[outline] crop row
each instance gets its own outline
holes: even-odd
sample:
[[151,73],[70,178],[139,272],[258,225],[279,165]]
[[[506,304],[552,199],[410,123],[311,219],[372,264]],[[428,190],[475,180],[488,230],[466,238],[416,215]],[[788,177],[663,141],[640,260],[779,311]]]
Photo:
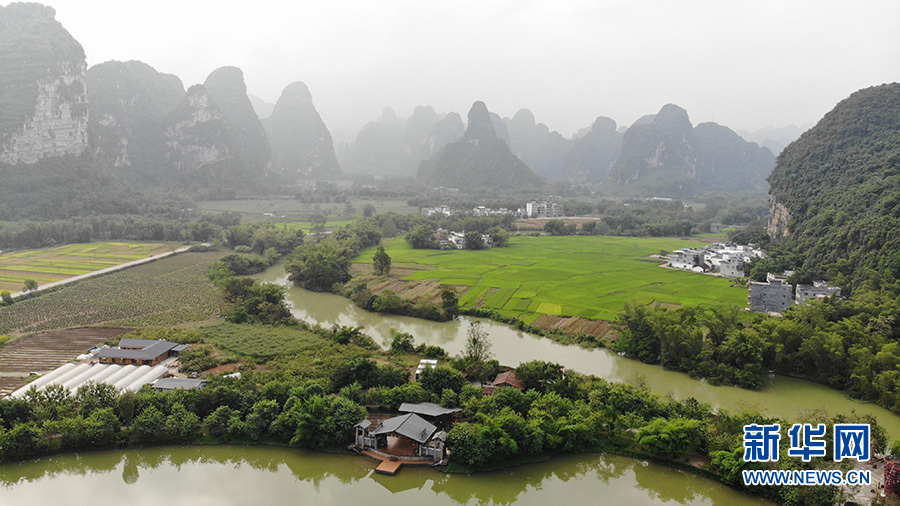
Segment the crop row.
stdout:
[[88,325],[116,323],[129,326],[152,325],[172,325],[185,322],[205,320],[220,313],[223,305],[222,296],[206,277],[207,268],[222,255],[217,253],[192,253],[177,255],[121,271],[80,281],[29,299],[21,300],[10,306],[0,308],[0,333],[23,333]]

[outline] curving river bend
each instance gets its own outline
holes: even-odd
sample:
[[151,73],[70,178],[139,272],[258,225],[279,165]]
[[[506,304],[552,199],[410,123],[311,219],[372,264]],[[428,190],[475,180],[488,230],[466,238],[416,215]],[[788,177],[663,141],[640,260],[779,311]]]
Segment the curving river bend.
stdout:
[[[773,374],[758,391],[725,386],[713,386],[684,374],[623,357],[604,349],[586,349],[576,346],[564,345],[487,320],[482,320],[493,344],[492,351],[501,364],[515,366],[522,362],[538,359],[556,362],[568,368],[618,382],[633,382],[639,377],[655,392],[662,395],[670,394],[679,399],[691,397],[731,411],[749,408],[792,421],[798,413],[815,410],[826,411],[831,414],[855,412],[873,415],[893,438],[900,438],[900,416],[873,404],[853,400],[841,392],[812,382]],[[389,345],[391,327],[412,334],[417,342],[442,346],[451,355],[462,352],[470,318],[464,317],[456,321],[439,323],[415,318],[379,314],[362,310],[351,301],[338,295],[312,292],[293,286],[289,282],[282,266],[275,266],[254,278],[287,286],[287,299],[296,317],[325,326],[338,325],[363,326],[365,332],[383,345]]]

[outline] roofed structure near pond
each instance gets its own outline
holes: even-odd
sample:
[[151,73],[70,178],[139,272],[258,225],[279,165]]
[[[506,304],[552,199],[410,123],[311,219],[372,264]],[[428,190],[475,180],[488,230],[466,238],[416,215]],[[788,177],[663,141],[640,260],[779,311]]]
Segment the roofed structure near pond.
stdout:
[[414,413],[407,414],[385,420],[376,430],[372,431],[372,435],[377,436],[392,434],[397,434],[408,438],[419,443],[424,443],[430,439],[433,434],[437,431],[437,427],[427,421]]

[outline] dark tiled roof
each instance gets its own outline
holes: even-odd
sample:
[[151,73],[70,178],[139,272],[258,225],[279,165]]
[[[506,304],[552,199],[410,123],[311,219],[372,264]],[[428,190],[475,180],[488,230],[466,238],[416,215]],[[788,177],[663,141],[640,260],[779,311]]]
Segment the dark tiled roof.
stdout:
[[118,347],[123,348],[135,348],[142,349],[155,343],[160,341],[158,340],[132,339],[124,338],[120,340]]
[[493,386],[497,387],[505,385],[512,386],[521,390],[525,389],[524,385],[515,375],[515,371],[511,370],[500,373],[497,375],[493,383]]
[[387,419],[371,434],[378,435],[394,433],[410,438],[420,443],[425,443],[437,429],[436,427],[414,413]]
[[407,403],[402,403],[399,408],[400,413],[414,413],[425,416],[434,417],[461,412],[462,408],[446,408],[437,404],[428,402],[418,403],[419,404]]
[[112,348],[101,350],[97,356],[101,358],[143,360],[152,360],[168,352],[179,345],[175,343],[164,341],[128,340],[126,341],[143,341],[150,344],[140,349],[130,349]]

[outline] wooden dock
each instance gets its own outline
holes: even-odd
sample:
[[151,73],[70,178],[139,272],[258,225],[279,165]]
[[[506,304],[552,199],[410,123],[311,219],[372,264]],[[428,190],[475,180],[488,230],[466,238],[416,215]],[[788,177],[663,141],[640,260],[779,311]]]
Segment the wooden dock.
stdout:
[[399,470],[403,464],[401,461],[384,460],[376,467],[375,472],[388,475],[395,475]]
[[358,451],[361,455],[374,461],[379,463],[374,472],[393,476],[398,472],[402,466],[409,466],[434,467],[434,462],[426,460],[414,460],[404,459],[401,457],[394,460],[367,450]]

